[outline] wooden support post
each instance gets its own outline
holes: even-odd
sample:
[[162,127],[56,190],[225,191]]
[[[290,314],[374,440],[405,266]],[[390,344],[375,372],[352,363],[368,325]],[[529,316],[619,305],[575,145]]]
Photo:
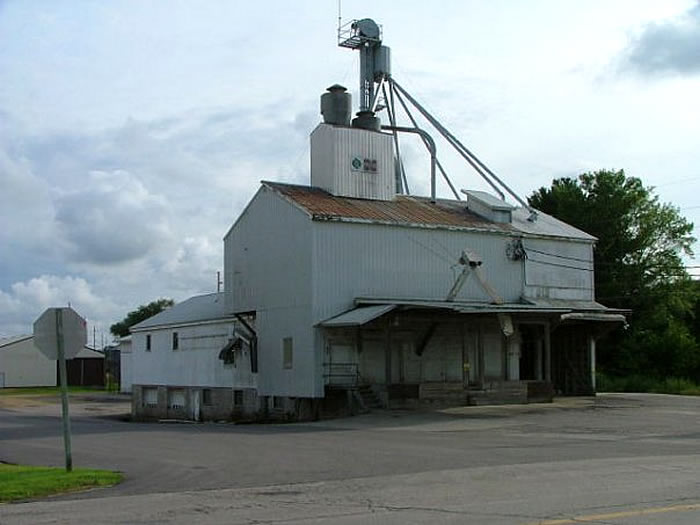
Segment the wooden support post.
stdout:
[[391,330],[392,316],[387,316],[387,320],[385,330],[385,379],[387,387],[391,384],[392,380],[392,367]]
[[595,395],[596,391],[596,339],[591,333],[589,336],[589,344],[590,364],[591,384],[592,390]]
[[544,325],[544,342],[545,364],[545,380],[548,382],[552,382],[551,345],[551,340],[550,323],[547,321]]
[[480,387],[484,388],[485,365],[484,360],[483,330],[483,325],[479,323],[476,338],[476,353],[478,356],[478,379]]

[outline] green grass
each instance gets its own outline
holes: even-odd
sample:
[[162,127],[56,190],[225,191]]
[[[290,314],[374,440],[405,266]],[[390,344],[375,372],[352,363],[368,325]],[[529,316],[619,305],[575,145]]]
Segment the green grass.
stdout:
[[[60,396],[60,387],[14,387],[10,388],[0,388],[0,396],[27,395],[45,395],[49,396],[53,395]],[[104,387],[102,387],[69,386],[68,389],[69,393],[83,393],[100,391],[104,391]]]
[[0,464],[0,503],[24,500],[97,487],[113,486],[122,480],[122,473],[104,470],[76,469],[69,473],[64,468],[48,467],[36,467],[4,464]]
[[635,374],[622,377],[612,377],[598,372],[596,383],[597,391],[602,392],[623,392],[654,393],[684,395],[696,395],[700,396],[700,385],[688,379],[672,377],[661,379]]

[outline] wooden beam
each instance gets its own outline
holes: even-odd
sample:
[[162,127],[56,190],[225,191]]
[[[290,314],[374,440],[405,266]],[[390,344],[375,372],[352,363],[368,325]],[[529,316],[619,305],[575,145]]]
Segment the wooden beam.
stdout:
[[415,350],[416,355],[421,356],[430,340],[434,334],[438,325],[439,324],[435,322],[430,325],[421,339]]
[[551,337],[550,324],[548,321],[544,326],[544,342],[545,364],[545,380],[549,382],[553,381],[552,380],[551,361]]

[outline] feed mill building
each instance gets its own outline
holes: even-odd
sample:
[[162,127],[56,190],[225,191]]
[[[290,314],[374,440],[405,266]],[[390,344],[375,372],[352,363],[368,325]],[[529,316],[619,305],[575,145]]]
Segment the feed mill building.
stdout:
[[625,318],[595,302],[593,268],[593,237],[550,216],[481,191],[463,191],[467,200],[406,195],[400,180],[395,125],[381,127],[378,118],[362,106],[357,118],[350,122],[349,93],[334,85],[321,101],[324,120],[311,134],[310,186],[264,182],[224,237],[224,292],[192,298],[132,328],[133,408],[135,417],[279,417],[304,419],[374,407],[511,403],[551,400],[554,394],[589,395],[595,392],[595,339]]

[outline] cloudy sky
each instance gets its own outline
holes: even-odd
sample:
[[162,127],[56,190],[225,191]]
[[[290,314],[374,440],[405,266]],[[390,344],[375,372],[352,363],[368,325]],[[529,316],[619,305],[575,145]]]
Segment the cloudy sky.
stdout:
[[[308,135],[319,120],[318,97],[331,83],[342,83],[357,95],[358,58],[355,52],[336,47],[338,1],[110,1],[0,0],[0,337],[30,332],[32,322],[47,307],[71,304],[101,333],[135,307],[162,296],[181,300],[193,294],[216,290],[216,270],[223,270],[222,237],[263,179],[308,184]],[[523,197],[555,178],[603,168],[622,168],[647,183],[697,225],[700,219],[700,4],[694,0],[596,0],[402,1],[376,0],[372,2],[342,1],[342,19],[371,17],[383,25],[384,43],[392,48],[393,76]],[[418,143],[407,140],[404,147],[412,191],[425,194],[428,187],[428,161]],[[442,157],[456,186],[484,189],[479,179],[454,158]]]

